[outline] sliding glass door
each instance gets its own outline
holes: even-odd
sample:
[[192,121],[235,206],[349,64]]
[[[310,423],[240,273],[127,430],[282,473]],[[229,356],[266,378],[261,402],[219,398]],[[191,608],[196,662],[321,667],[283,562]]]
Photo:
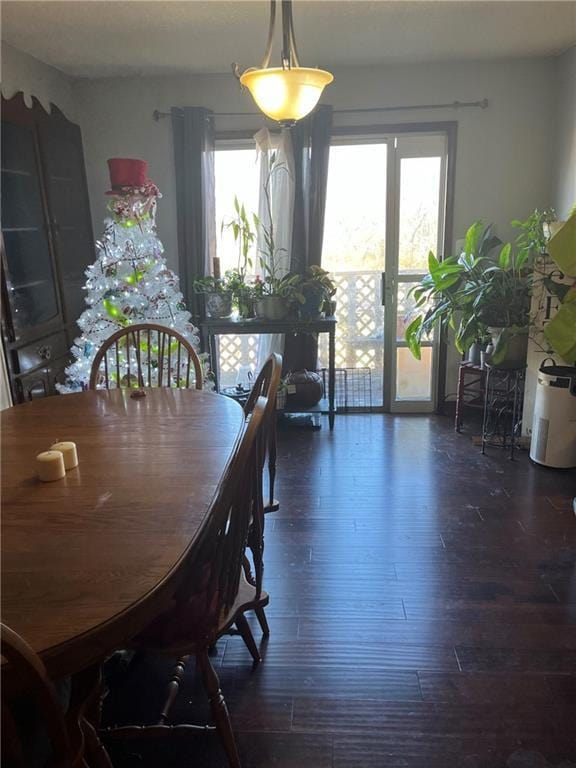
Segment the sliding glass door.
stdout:
[[342,139],[331,148],[323,255],[323,266],[334,274],[337,284],[337,367],[369,369],[372,383],[372,404],[393,412],[427,412],[435,409],[437,386],[437,338],[431,337],[423,345],[421,361],[413,358],[404,340],[404,331],[416,313],[410,290],[426,272],[428,252],[441,253],[445,224],[446,196],[447,144],[445,134],[414,134],[406,135]]

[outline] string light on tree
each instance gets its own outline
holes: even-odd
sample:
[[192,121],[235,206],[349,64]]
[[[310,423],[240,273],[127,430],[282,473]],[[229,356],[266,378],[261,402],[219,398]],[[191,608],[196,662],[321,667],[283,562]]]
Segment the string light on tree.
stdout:
[[[75,340],[72,350],[75,359],[66,370],[66,383],[57,387],[61,393],[77,392],[87,388],[94,356],[105,340],[120,328],[141,323],[153,323],[177,329],[198,351],[199,346],[198,329],[192,324],[179,287],[178,277],[169,269],[163,256],[163,246],[157,236],[155,218],[157,200],[161,197],[157,186],[147,178],[147,162],[140,160],[115,158],[108,161],[112,187],[106,194],[110,196],[109,209],[112,217],[105,221],[105,232],[96,243],[97,259],[86,271],[86,309],[78,320],[82,335]],[[120,349],[118,362],[122,380],[127,363]],[[175,371],[170,371],[175,381]]]

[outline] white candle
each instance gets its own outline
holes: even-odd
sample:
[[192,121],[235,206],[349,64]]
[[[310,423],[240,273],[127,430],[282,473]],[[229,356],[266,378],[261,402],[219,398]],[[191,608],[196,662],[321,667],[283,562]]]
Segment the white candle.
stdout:
[[78,460],[76,444],[70,441],[64,441],[53,444],[50,448],[51,451],[60,451],[63,455],[64,465],[66,470],[68,470],[78,466]]
[[43,482],[48,482],[62,479],[65,475],[64,457],[61,451],[51,450],[37,454],[36,461],[39,479]]

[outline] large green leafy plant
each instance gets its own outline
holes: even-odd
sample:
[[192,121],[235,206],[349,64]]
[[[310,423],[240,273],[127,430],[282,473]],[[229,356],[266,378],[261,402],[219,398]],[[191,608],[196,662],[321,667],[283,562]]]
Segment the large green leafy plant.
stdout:
[[493,363],[498,364],[504,359],[511,337],[520,332],[526,333],[530,320],[530,304],[534,280],[534,262],[546,249],[544,223],[554,216],[552,212],[535,212],[525,222],[512,222],[520,231],[515,243],[504,243],[494,235],[492,226],[485,226],[482,221],[475,221],[466,233],[463,251],[458,255],[439,261],[433,253],[429,253],[428,264],[429,272],[412,291],[418,314],[406,329],[405,338],[413,355],[420,360],[422,340],[430,335],[437,325],[454,330],[456,347],[462,354],[475,342],[481,341],[491,334],[489,329],[503,329],[497,336],[497,343],[492,356]]

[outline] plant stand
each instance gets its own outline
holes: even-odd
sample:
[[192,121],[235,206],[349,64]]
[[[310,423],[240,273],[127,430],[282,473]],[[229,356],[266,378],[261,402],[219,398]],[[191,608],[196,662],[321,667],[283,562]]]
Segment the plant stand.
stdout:
[[494,366],[486,365],[485,396],[482,435],[482,454],[485,454],[485,445],[494,445],[510,451],[510,459],[513,460],[515,451],[519,448],[519,441],[521,430],[523,401],[525,378],[525,367],[513,369],[501,369]]
[[463,422],[463,414],[464,408],[484,409],[485,391],[486,370],[480,366],[466,361],[462,361],[459,366],[456,406],[455,421],[455,431],[460,433]]
[[226,319],[206,318],[200,325],[203,350],[209,353],[210,357],[211,368],[215,379],[216,390],[220,392],[218,371],[217,350],[215,342],[215,337],[222,334],[253,334],[327,333],[329,338],[328,398],[312,408],[298,407],[288,407],[282,412],[311,413],[328,414],[329,428],[333,430],[336,411],[335,402],[335,341],[336,319],[332,317],[307,320],[291,318],[273,321],[260,318],[248,319]]

